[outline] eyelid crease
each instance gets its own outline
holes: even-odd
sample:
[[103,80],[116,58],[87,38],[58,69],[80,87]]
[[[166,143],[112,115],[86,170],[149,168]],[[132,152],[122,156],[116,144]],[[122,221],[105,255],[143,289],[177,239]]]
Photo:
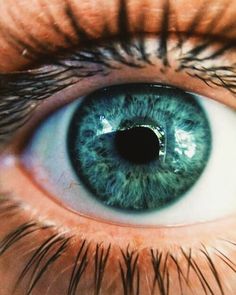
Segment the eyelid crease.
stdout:
[[[178,49],[179,55],[176,61],[178,63],[176,72],[184,71],[190,76],[198,79],[210,86],[214,86],[222,87],[235,94],[236,92],[236,63],[222,65],[221,59],[218,66],[217,64],[219,57],[224,56],[228,50],[223,43],[214,48],[214,52],[209,54],[208,50],[209,44],[206,47],[203,39],[203,46],[198,44],[196,48],[184,49],[185,41],[180,49],[176,46],[172,49],[165,45],[163,51],[159,45],[166,41],[156,39],[156,49],[153,53],[147,52],[146,39],[141,38],[131,39],[125,43],[125,49],[123,42],[110,43],[109,45],[105,44],[91,49],[77,50],[67,56],[62,55],[61,57],[50,61],[50,63],[39,68],[11,73],[0,74],[0,94],[1,98],[0,105],[0,145],[5,143],[15,131],[25,124],[36,107],[44,100],[64,89],[84,79],[98,75],[109,75],[112,71],[121,68],[121,66],[126,66],[139,69],[153,64],[152,57],[162,60],[165,68],[171,67],[168,60],[171,51]],[[160,52],[164,55],[160,57]],[[204,65],[207,61],[208,66]]]

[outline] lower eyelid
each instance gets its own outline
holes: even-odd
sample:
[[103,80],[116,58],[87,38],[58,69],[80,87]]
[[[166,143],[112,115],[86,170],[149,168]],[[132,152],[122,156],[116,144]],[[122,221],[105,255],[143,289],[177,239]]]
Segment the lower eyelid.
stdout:
[[[41,294],[47,285],[49,294],[66,294],[74,266],[76,257],[84,240],[86,240],[82,253],[78,260],[76,271],[78,271],[84,258],[88,263],[78,282],[78,290],[86,290],[86,294],[93,294],[95,286],[94,278],[95,274],[96,247],[98,247],[99,255],[107,253],[109,245],[111,246],[101,286],[101,295],[118,294],[130,294],[124,292],[124,288],[137,288],[138,280],[140,285],[140,294],[145,294],[155,288],[154,294],[161,295],[160,287],[162,283],[156,278],[161,275],[166,289],[169,275],[169,282],[170,294],[181,295],[180,284],[185,295],[192,294],[190,290],[200,290],[197,295],[204,294],[204,289],[209,285],[214,294],[220,294],[219,287],[210,263],[213,262],[224,288],[231,287],[234,281],[235,239],[234,227],[236,222],[234,217],[215,222],[190,226],[159,228],[123,227],[113,224],[108,224],[81,216],[76,215],[59,206],[45,196],[19,168],[5,165],[1,171],[1,191],[12,191],[11,202],[8,206],[0,204],[0,218],[9,221],[0,229],[0,276],[7,281],[11,276],[6,270],[5,265],[11,265],[14,258],[15,271],[11,278],[15,281],[33,255],[47,239],[55,235],[56,240],[59,234],[59,240],[49,248],[36,271],[38,275],[47,261],[53,261],[52,256],[56,254],[65,241],[65,248],[62,253],[49,267],[36,285],[35,290]],[[23,238],[19,238],[19,232],[14,238],[13,231],[23,224],[34,223],[33,227],[28,230],[33,232],[26,235],[24,231],[20,231]],[[27,288],[34,265],[37,261],[38,257],[27,273],[19,288]],[[127,265],[136,269],[133,280],[129,277]],[[3,208],[13,208],[13,211],[1,210]],[[14,200],[20,201],[20,207],[16,205]],[[23,289],[19,289],[19,294],[24,294]],[[134,268],[135,260],[138,256],[137,264]],[[125,280],[124,287],[122,281],[122,275]],[[83,256],[89,246],[87,255]],[[190,252],[191,250],[191,264],[189,260]],[[10,291],[2,295],[10,295]],[[179,284],[179,276],[181,272],[181,279]],[[157,261],[161,260],[160,267]],[[235,293],[225,293],[230,295]],[[73,284],[77,283],[75,279]]]
[[[12,276],[12,282],[16,282],[21,274],[23,269],[27,270],[21,278],[16,294],[25,294],[25,289],[29,288],[31,282],[33,283],[42,270],[42,276],[35,286],[36,294],[44,292],[48,294],[67,294],[69,283],[71,284],[70,294],[76,294],[71,291],[78,289],[78,294],[82,289],[85,294],[99,294],[94,291],[100,289],[100,294],[105,295],[113,293],[118,295],[125,294],[132,294],[124,291],[124,289],[136,291],[139,289],[139,293],[133,294],[166,294],[169,283],[169,294],[193,294],[194,290],[198,290],[197,295],[204,294],[204,288],[211,290],[215,294],[224,294],[219,289],[227,286],[227,282],[233,282],[234,266],[232,261],[235,255],[234,249],[235,245],[229,241],[223,240],[211,245],[205,242],[191,247],[183,245],[179,246],[173,245],[179,241],[174,241],[172,246],[169,250],[160,247],[159,243],[155,243],[155,247],[145,247],[141,248],[128,245],[119,246],[114,242],[98,242],[94,239],[89,239],[85,233],[79,238],[74,236],[70,233],[51,225],[29,218],[30,212],[26,210],[27,214],[22,213],[25,211],[21,209],[9,218],[11,226],[8,230],[1,229],[1,237],[5,237],[0,244],[0,259],[5,262],[0,264],[1,279],[9,280],[9,274],[4,265],[11,265],[13,260],[16,266]],[[20,223],[26,227],[28,221],[28,228],[13,235],[12,231],[19,227]],[[34,267],[40,262],[34,272],[35,276],[31,277]],[[211,262],[217,271],[215,275]],[[119,236],[118,229],[113,235]],[[0,212],[3,207],[0,203]],[[50,267],[45,268],[48,262]],[[162,234],[157,234],[160,239]],[[221,279],[217,282],[217,276]],[[31,259],[32,264],[28,264]]]

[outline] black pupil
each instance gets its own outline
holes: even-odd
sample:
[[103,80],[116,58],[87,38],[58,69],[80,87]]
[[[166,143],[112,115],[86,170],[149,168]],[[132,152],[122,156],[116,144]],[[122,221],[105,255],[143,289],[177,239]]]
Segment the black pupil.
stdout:
[[116,132],[115,141],[115,146],[120,156],[124,159],[134,164],[146,164],[158,158],[159,154],[159,142],[158,137],[153,130],[147,127],[133,127],[133,128]]

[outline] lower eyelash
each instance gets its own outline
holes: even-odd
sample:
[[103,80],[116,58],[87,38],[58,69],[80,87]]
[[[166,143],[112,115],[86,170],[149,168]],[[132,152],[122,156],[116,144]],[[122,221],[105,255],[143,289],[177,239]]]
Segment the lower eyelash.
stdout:
[[[141,249],[143,250],[132,249],[129,245],[121,249],[116,249],[116,245],[97,244],[93,241],[89,241],[85,239],[81,240],[76,247],[73,240],[74,236],[62,233],[53,225],[46,225],[37,221],[30,221],[15,225],[15,229],[10,231],[4,238],[0,240],[0,257],[3,256],[13,249],[19,242],[26,242],[27,238],[33,241],[35,236],[40,234],[44,237],[40,244],[37,240],[37,245],[22,269],[15,285],[15,291],[23,284],[28,286],[23,295],[30,295],[36,290],[41,280],[45,280],[50,272],[53,271],[58,274],[54,267],[57,262],[63,266],[67,265],[70,269],[70,273],[68,277],[68,288],[65,295],[75,295],[79,292],[81,283],[84,279],[88,280],[88,268],[89,270],[89,279],[93,281],[92,285],[93,290],[92,294],[99,295],[103,295],[102,291],[105,287],[104,283],[105,279],[109,281],[117,277],[122,294],[127,295],[141,295],[145,278],[149,280],[148,284],[150,289],[149,294],[172,295],[173,282],[175,288],[179,289],[179,294],[183,295],[186,288],[193,294],[225,294],[222,279],[210,253],[206,246],[202,245],[202,247],[194,252],[191,248],[187,249],[181,248],[174,251],[168,252],[157,249]],[[21,204],[14,201],[7,197],[3,197],[0,202],[0,214],[6,218],[10,216],[12,220],[18,219],[19,215],[22,210]],[[233,261],[219,249],[214,248],[214,256],[219,258],[221,262],[235,273],[235,265]],[[113,255],[116,260],[117,268],[116,266],[114,277],[107,279],[107,276],[112,274],[107,269],[115,264],[114,260],[111,261]],[[194,293],[196,289],[193,286],[193,275],[202,289],[197,291],[202,293]],[[223,241],[235,247],[235,243],[227,240]],[[70,266],[67,259],[69,255],[73,257]],[[201,268],[203,261],[207,266],[207,270]],[[72,248],[76,248],[75,255],[72,255]],[[201,259],[198,257],[201,253]]]

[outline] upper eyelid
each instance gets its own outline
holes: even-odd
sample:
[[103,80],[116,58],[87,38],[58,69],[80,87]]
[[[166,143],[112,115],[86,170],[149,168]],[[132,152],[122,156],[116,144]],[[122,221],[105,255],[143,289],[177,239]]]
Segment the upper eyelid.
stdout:
[[[133,50],[135,46],[131,38],[123,49],[127,55],[123,57],[119,51],[111,51],[111,44],[107,47],[113,55],[111,59],[106,59],[106,54],[102,55],[102,51],[99,51],[99,47],[90,52],[82,51],[74,52],[74,55],[69,57],[69,62],[67,59],[55,60],[55,63],[48,67],[43,67],[30,71],[17,72],[10,74],[0,74],[0,84],[2,84],[0,91],[2,99],[0,102],[0,144],[12,134],[12,132],[22,125],[24,121],[33,110],[32,105],[36,106],[39,102],[39,100],[43,100],[60,91],[68,86],[67,82],[73,77],[79,79],[79,78],[104,73],[106,70],[111,71],[112,67],[111,61],[116,60],[119,64],[123,64],[131,66],[139,66],[139,64],[133,64],[126,58],[128,56],[132,58]],[[179,71],[184,69],[192,67],[191,61],[196,61],[198,54],[205,50],[204,45],[202,49],[197,50],[194,54],[192,49],[189,54],[183,54],[179,60],[180,62]],[[143,42],[140,47],[139,56],[142,60],[142,65],[149,64],[149,61],[144,51],[145,43],[144,38],[138,41]],[[97,72],[89,66],[98,63],[98,68]],[[164,57],[168,62],[168,51]],[[211,73],[216,73],[217,67],[214,71],[210,68]],[[199,76],[201,79],[201,69],[199,66]],[[207,68],[203,69],[202,74],[206,73]],[[158,49],[155,54],[160,58]],[[164,63],[164,67],[169,67],[169,64]],[[234,71],[229,67],[229,74]],[[219,55],[224,54],[224,50],[221,51]],[[156,46],[160,49],[158,41]],[[224,80],[222,86],[226,87]],[[199,63],[201,66],[201,61],[199,58]],[[81,65],[83,71],[81,73]],[[122,43],[119,44],[122,48]],[[213,59],[218,56],[217,54]],[[206,78],[204,78],[206,83]]]
[[[81,46],[87,47],[94,44],[98,40],[110,39],[112,37],[121,37],[125,40],[130,38],[135,32],[145,32],[144,28],[146,15],[142,9],[138,13],[138,19],[133,29],[129,20],[130,14],[128,7],[129,1],[125,0],[118,0],[117,14],[113,21],[116,25],[117,29],[110,29],[108,24],[104,23],[98,35],[98,29],[94,30],[91,27],[91,22],[86,25],[81,24],[80,12],[74,11],[74,5],[69,1],[65,1],[63,8],[65,19],[64,21],[68,23],[71,29],[70,33],[64,30],[47,5],[45,8],[46,22],[43,18],[36,19],[44,29],[53,33],[64,41],[59,44],[54,40],[47,39],[47,42],[42,40],[29,31],[29,26],[22,21],[21,16],[24,12],[20,6],[17,6],[16,9],[9,9],[7,13],[9,17],[10,23],[13,23],[13,27],[9,26],[3,22],[0,22],[2,41],[6,42],[18,52],[19,60],[23,56],[31,62],[42,58],[50,53],[54,54],[66,48]],[[185,33],[185,40],[195,34],[205,35],[209,40],[213,39],[217,39],[236,44],[232,39],[227,39],[229,34],[235,32],[235,22],[230,20],[220,27],[223,17],[231,8],[230,2],[225,4],[221,9],[215,10],[210,21],[206,21],[212,7],[210,1],[204,2],[200,5],[188,23]],[[164,0],[160,7],[162,8],[160,13],[156,17],[158,25],[153,33],[159,34],[162,46],[160,49],[163,54],[167,41],[169,35],[168,30],[174,31],[177,35],[183,33],[183,31],[180,26],[180,16],[175,12],[175,8],[171,0]],[[199,34],[198,29],[205,21],[207,24],[204,29]],[[218,33],[214,30],[218,27]]]

